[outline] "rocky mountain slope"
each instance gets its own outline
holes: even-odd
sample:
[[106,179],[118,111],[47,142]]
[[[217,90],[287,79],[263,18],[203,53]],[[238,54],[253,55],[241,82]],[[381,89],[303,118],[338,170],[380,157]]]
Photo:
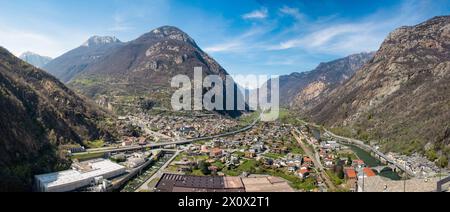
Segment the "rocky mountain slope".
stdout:
[[295,108],[302,108],[306,107],[323,95],[340,85],[350,78],[359,69],[371,59],[373,58],[374,53],[360,53],[326,63],[322,63],[315,69],[311,71],[282,76],[279,78],[280,82],[280,104],[284,106],[289,106]]
[[43,71],[34,67],[14,56],[5,49],[0,47],[0,180],[0,191],[21,191],[30,189],[34,174],[51,171],[63,167],[67,162],[58,156],[58,146],[64,144],[79,144],[87,140],[92,140],[109,136],[99,125],[100,121],[107,116],[104,112],[78,96],[55,78]]
[[138,96],[148,98],[160,105],[169,108],[170,98],[174,90],[170,86],[170,82],[173,77],[180,74],[189,76],[193,80],[194,67],[203,67],[203,76],[212,74],[221,76],[223,79],[227,73],[216,61],[199,48],[194,40],[188,35],[176,27],[164,26],[143,35],[135,40],[126,43],[121,46],[100,60],[90,65],[72,80],[69,85],[81,93],[92,98],[97,100],[105,96],[109,98],[115,98],[111,101],[123,103],[128,99]]
[[93,36],[84,43],[79,47],[66,53],[61,56],[56,58],[44,66],[43,65],[43,69],[55,76],[59,79],[64,82],[68,82],[75,76],[82,72],[90,65],[102,59],[104,56],[109,54],[119,47],[123,46],[123,43],[115,37],[105,36],[104,37],[98,36]]
[[19,56],[19,58],[35,66],[36,67],[41,68],[43,67],[51,61],[53,59],[50,57],[42,56],[38,54],[31,52],[25,52]]
[[345,84],[337,88],[328,95],[316,106],[306,113],[315,121],[332,127],[341,134],[346,134],[368,140],[381,140],[384,150],[393,150],[408,153],[416,151],[424,151],[425,144],[432,144],[444,148],[448,147],[450,130],[450,16],[437,17],[416,26],[399,28],[390,34],[372,60],[360,70]]

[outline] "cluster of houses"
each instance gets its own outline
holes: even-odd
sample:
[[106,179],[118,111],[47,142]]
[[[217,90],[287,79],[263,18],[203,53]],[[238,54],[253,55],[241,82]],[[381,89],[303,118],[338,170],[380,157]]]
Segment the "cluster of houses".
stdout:
[[324,141],[320,143],[319,150],[319,155],[322,161],[323,165],[327,168],[331,168],[335,166],[336,164],[337,166],[336,161],[346,161],[343,163],[347,163],[348,158],[338,158],[338,156],[337,152],[342,151],[340,150],[348,149],[348,147],[343,146],[338,143],[335,141]]
[[266,157],[261,158],[260,160],[264,166],[274,169],[281,169],[286,168],[288,172],[289,172],[297,176],[302,179],[305,179],[310,176],[311,173],[314,168],[313,160],[309,157],[296,154],[289,154],[284,158],[274,159]]
[[437,175],[439,173],[446,173],[449,171],[445,169],[440,169],[434,162],[430,161],[425,157],[417,153],[414,154],[410,156],[408,156],[390,152],[386,156],[390,158],[399,164],[405,164],[406,168],[412,171],[417,177],[426,178],[433,177]]
[[[180,159],[180,161],[176,161],[171,165],[175,165],[177,168],[177,172],[183,172],[181,173],[190,172],[199,165],[200,160],[192,159],[201,156],[207,156],[208,159],[204,161],[211,164],[216,162],[220,162],[222,164],[226,167],[237,167],[241,165],[242,160],[241,156],[232,153],[236,152],[234,151],[227,150],[213,144],[216,142],[210,142],[207,144],[200,145],[196,144],[191,144],[184,148],[184,152],[187,156]],[[220,168],[212,165],[207,168],[214,174],[217,174]]]
[[134,137],[124,136],[122,139],[121,146],[123,147],[134,146],[139,145],[144,146],[148,144],[148,138],[144,137]]
[[182,116],[162,115],[158,115],[150,116],[143,114],[142,120],[148,120],[148,124],[149,128],[159,133],[167,136],[172,137],[194,138],[220,134],[238,125],[237,121],[232,119],[228,119],[223,117],[214,115],[212,116]]

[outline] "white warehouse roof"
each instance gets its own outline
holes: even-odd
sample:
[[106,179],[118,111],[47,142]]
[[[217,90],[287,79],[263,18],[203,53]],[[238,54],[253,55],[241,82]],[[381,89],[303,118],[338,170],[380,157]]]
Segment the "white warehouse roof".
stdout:
[[114,177],[124,173],[126,168],[118,164],[114,163],[109,160],[102,160],[89,163],[91,170],[84,172],[76,170],[70,170],[40,175],[35,176],[39,190],[44,191],[69,191],[78,188],[86,186],[90,184],[94,178],[102,176],[106,179]]

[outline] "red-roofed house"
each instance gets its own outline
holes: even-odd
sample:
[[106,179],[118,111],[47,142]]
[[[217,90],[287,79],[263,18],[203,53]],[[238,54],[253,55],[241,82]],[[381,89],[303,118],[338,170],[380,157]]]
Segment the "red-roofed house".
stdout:
[[304,179],[309,176],[310,172],[308,169],[304,168],[301,169],[297,171],[297,176],[298,176],[303,179]]
[[376,176],[375,172],[370,168],[364,168],[363,171],[366,177],[371,177]]
[[345,176],[347,180],[353,179],[355,180],[357,179],[357,175],[356,171],[352,168],[349,168],[345,169]]
[[210,155],[210,157],[219,157],[223,155],[223,150],[219,148],[213,148],[215,149],[211,150]]
[[357,185],[357,174],[354,168],[350,167],[352,168],[347,168],[344,170],[345,174],[345,178],[347,182],[348,188],[349,186],[350,191],[356,191]]
[[313,164],[313,160],[312,159],[308,157],[304,157],[303,160],[303,164],[313,165],[311,164]]

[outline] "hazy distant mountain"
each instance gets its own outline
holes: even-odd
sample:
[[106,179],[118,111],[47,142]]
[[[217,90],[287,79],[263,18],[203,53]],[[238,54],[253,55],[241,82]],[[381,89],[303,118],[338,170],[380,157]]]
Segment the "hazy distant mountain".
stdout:
[[36,67],[41,68],[50,62],[53,59],[50,57],[42,56],[38,54],[31,52],[25,52],[19,56],[19,58],[35,66]]
[[204,76],[211,74],[219,75],[224,78],[227,73],[216,61],[199,48],[194,40],[188,34],[175,27],[165,26],[154,30],[141,36],[135,40],[116,46],[112,52],[92,63],[87,67],[68,84],[81,93],[92,98],[96,99],[101,96],[116,97],[123,97],[122,100],[135,96],[143,96],[168,107],[173,90],[170,85],[170,80],[175,76],[181,74],[186,75],[193,79],[194,67],[202,67]]
[[279,79],[280,91],[280,104],[283,106],[288,106],[296,108],[304,108],[312,102],[317,100],[320,96],[326,93],[345,82],[347,80],[359,69],[371,59],[373,58],[374,53],[360,53],[326,63],[322,63],[315,69],[309,72],[295,73],[288,75],[281,76]]
[[340,127],[340,131],[367,140],[372,139],[382,141],[383,147],[387,150],[394,150],[409,153],[416,151],[424,151],[424,147],[428,142],[434,143],[436,148],[445,149],[450,143],[450,16],[434,18],[416,26],[399,28],[390,34],[372,60],[360,70],[345,84],[334,90],[315,107],[308,112],[314,121],[324,124],[330,127]]
[[61,80],[61,81],[66,82],[70,81],[73,77],[82,72],[90,65],[100,60],[105,56],[112,53],[118,48],[124,45],[121,41],[114,37],[107,36],[103,37],[99,36],[93,36],[84,43],[79,47],[66,53],[61,56],[56,58],[43,67],[47,71]]
[[63,167],[67,162],[61,159],[57,153],[58,145],[82,143],[83,141],[96,139],[108,134],[99,127],[98,123],[107,115],[95,106],[81,98],[51,75],[26,63],[10,54],[7,50],[0,47],[0,180],[0,191],[19,191],[31,189],[31,184],[34,174],[51,171]]

